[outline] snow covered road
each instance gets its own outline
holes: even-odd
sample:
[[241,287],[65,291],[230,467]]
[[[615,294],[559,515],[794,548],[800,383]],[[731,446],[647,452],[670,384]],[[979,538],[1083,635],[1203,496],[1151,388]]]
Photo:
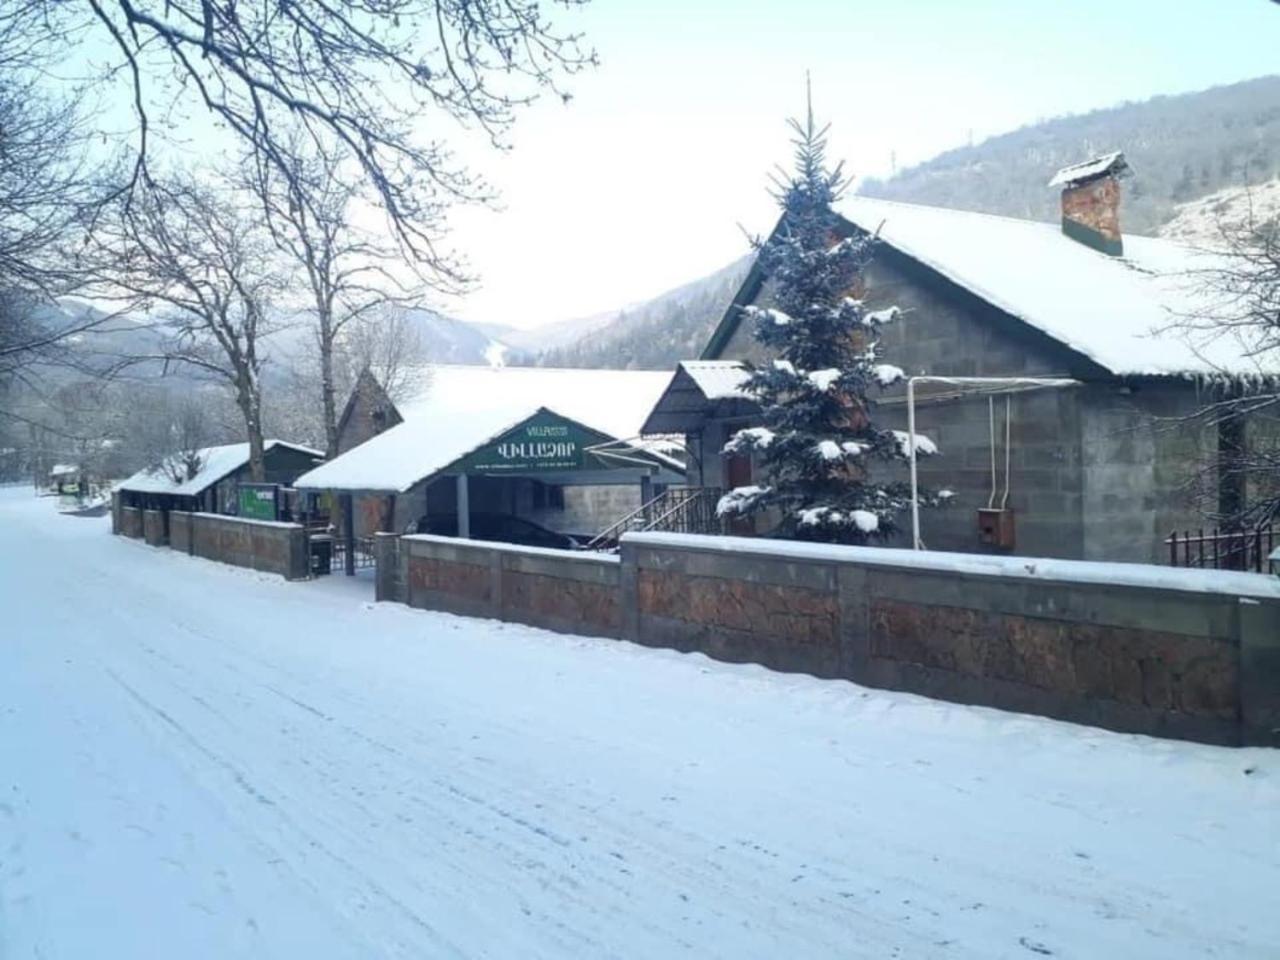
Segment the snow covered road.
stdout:
[[62,517],[26,489],[0,488],[0,958],[115,958],[638,957],[1276,958],[1280,944],[1280,753],[1161,742],[635,647],[369,603],[367,585],[332,579],[297,585],[108,536],[107,521]]

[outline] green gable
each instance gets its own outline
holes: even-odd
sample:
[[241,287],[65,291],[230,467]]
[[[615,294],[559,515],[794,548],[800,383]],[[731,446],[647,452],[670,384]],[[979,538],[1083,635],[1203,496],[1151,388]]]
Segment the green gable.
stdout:
[[625,466],[635,468],[635,458],[650,460],[656,465],[660,465],[642,450],[632,451],[630,463],[619,463],[615,458],[596,455],[592,448],[615,443],[617,439],[543,408],[526,420],[495,438],[488,441],[440,472],[491,475],[571,472],[581,470],[597,471]]

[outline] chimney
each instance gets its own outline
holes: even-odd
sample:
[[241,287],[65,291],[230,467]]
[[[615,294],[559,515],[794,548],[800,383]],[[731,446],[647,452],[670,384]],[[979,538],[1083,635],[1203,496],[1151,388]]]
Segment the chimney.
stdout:
[[1119,179],[1132,171],[1121,152],[1117,151],[1060,169],[1049,183],[1049,187],[1061,186],[1062,229],[1065,235],[1098,251],[1117,257],[1123,255],[1123,244],[1119,220],[1120,187]]

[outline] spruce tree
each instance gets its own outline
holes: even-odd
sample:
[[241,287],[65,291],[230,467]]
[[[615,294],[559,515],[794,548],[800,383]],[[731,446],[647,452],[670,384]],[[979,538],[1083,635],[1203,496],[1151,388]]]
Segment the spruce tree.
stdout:
[[[794,134],[795,171],[774,177],[774,193],[783,213],[778,227],[768,241],[755,241],[761,267],[769,279],[770,305],[743,308],[755,325],[755,338],[773,360],[753,370],[744,388],[762,407],[763,426],[740,429],[724,448],[724,454],[757,454],[766,474],[761,485],[736,488],[721,498],[718,511],[723,517],[764,513],[781,522],[774,534],[802,539],[857,543],[887,539],[897,531],[899,514],[910,507],[910,485],[902,480],[876,482],[872,464],[906,461],[909,438],[905,432],[881,428],[874,420],[875,404],[870,395],[904,379],[902,369],[880,361],[879,330],[898,316],[897,307],[868,311],[859,298],[862,275],[873,254],[876,238],[859,233],[841,238],[843,222],[832,208],[848,185],[840,164],[828,169],[826,157],[828,126],[816,127],[810,103],[805,122],[788,120]],[[916,434],[917,456],[936,452],[930,440]],[[921,503],[935,503],[949,494],[921,495]]]

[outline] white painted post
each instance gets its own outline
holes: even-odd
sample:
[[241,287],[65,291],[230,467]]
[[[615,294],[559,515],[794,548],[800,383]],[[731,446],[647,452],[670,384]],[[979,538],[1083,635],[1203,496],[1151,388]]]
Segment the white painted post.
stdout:
[[457,475],[456,479],[457,489],[456,502],[458,522],[457,527],[457,535],[461,538],[470,538],[469,489],[468,476],[465,472]]
[[922,549],[920,534],[917,463],[915,439],[916,435],[914,397],[915,378],[908,378],[907,385],[908,441],[911,497],[912,531],[912,549],[917,550]]

